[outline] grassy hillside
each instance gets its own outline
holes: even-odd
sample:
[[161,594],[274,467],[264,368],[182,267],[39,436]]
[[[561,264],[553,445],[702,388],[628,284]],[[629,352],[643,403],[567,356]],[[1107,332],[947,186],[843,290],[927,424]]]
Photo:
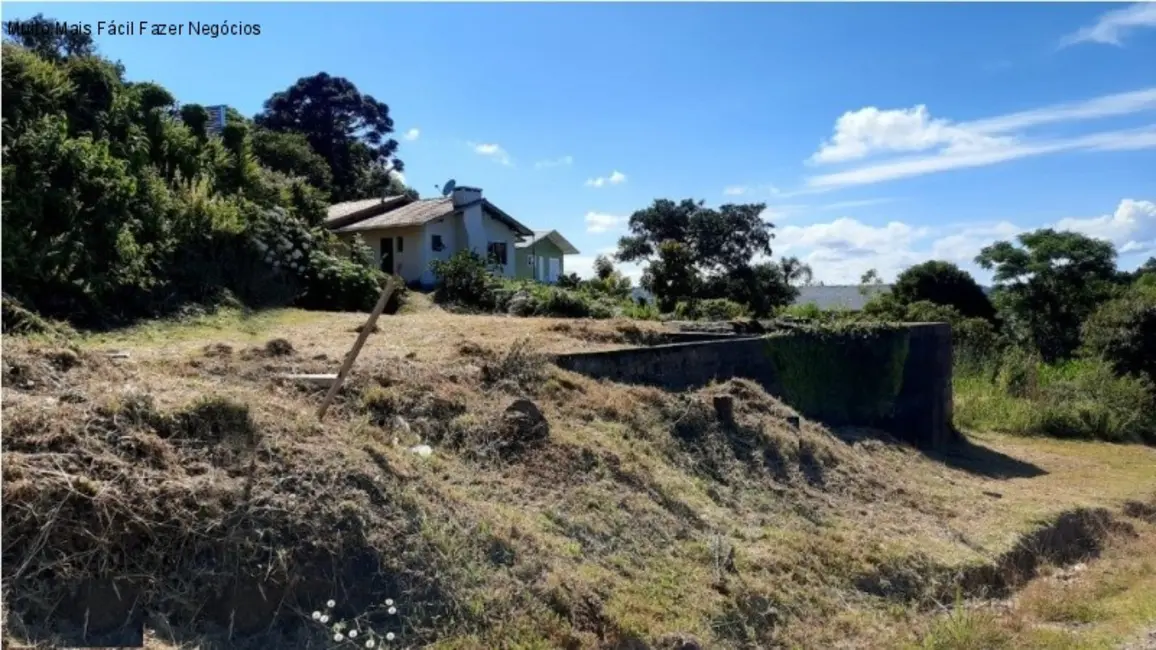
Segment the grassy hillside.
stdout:
[[[613,347],[644,339],[658,325],[452,315],[434,309],[381,319],[337,404],[322,423],[314,415],[321,393],[278,380],[282,372],[334,372],[365,316],[288,310],[148,324],[120,332],[61,340],[5,337],[3,364],[4,595],[9,639],[43,638],[45,620],[84,619],[67,587],[110,576],[132,576],[152,647],[319,647],[333,634],[310,616],[335,599],[334,616],[395,637],[392,645],[446,648],[1103,647],[1133,639],[1153,620],[1156,597],[1156,450],[1146,447],[974,434],[967,446],[933,458],[871,431],[787,425],[791,410],[748,381],[734,380],[686,394],[596,382],[549,366],[540,353]],[[720,420],[711,403],[723,393],[735,399],[734,421]],[[427,458],[410,449],[420,443],[433,448]],[[537,409],[511,404],[528,398]]]

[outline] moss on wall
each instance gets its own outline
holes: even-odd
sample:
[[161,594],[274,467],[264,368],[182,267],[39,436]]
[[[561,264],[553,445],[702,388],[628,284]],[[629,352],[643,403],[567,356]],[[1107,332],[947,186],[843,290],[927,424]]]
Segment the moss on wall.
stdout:
[[908,353],[909,333],[902,325],[848,323],[826,326],[805,327],[791,332],[770,335],[766,339],[766,351],[773,365],[783,397],[802,414],[831,423],[877,423],[892,416],[902,383]]

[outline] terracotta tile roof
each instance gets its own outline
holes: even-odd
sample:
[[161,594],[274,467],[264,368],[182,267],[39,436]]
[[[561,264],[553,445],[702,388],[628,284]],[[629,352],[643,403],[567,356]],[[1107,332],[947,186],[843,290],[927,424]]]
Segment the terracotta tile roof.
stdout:
[[[441,197],[434,199],[422,199],[355,222],[351,224],[336,228],[335,232],[352,232],[376,229],[422,225],[432,220],[453,214],[454,208],[451,198]],[[353,204],[362,204],[360,208],[344,212],[345,216],[373,207],[373,202],[367,203],[363,201],[349,202]],[[330,207],[331,212],[345,203]],[[342,217],[329,217],[330,220]]]

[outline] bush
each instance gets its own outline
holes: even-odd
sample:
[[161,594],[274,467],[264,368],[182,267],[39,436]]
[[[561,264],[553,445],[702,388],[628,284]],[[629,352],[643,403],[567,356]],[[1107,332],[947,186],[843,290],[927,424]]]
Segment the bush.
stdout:
[[1082,326],[1082,351],[1085,355],[1105,359],[1121,374],[1143,375],[1156,383],[1156,288],[1134,287],[1123,296],[1105,303],[1094,312]]
[[1053,365],[1044,364],[1036,355],[1018,348],[1009,348],[994,371],[990,368],[980,373],[971,368],[957,373],[955,379],[955,418],[958,425],[966,428],[1001,431],[1019,434],[1105,440],[1119,442],[1156,442],[1156,402],[1153,397],[1153,384],[1144,377],[1116,375],[1111,365],[1099,359],[1081,359]]
[[491,310],[500,305],[495,294],[497,281],[491,275],[484,259],[472,251],[463,250],[456,253],[447,260],[435,260],[431,266],[437,285],[434,295],[435,301]]

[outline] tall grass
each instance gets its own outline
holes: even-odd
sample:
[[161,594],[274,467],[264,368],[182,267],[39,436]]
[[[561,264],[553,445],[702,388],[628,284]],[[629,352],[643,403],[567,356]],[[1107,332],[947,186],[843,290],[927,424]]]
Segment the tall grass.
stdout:
[[1036,357],[1015,348],[1009,348],[1001,354],[973,355],[966,350],[957,352],[954,374],[954,413],[956,424],[966,429],[990,430],[1016,434],[1095,439],[1117,442],[1141,442],[1156,443],[1156,395],[1150,382],[1136,376],[1117,376],[1109,363],[1093,358],[1076,359],[1054,364],[1045,364]]

